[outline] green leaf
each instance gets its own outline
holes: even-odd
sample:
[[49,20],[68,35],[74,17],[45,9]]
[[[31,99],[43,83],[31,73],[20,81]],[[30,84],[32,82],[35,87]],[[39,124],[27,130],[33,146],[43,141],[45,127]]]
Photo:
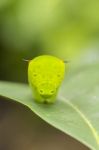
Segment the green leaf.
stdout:
[[57,102],[56,103],[51,105],[35,103],[32,97],[31,91],[28,85],[22,84],[13,83],[5,82],[0,82],[0,95],[5,97],[9,99],[9,100],[13,100],[25,105],[28,107],[39,116],[47,122],[57,128],[78,140],[90,148],[94,150],[99,150],[99,61],[97,60],[90,63],[87,63],[83,65],[79,65],[75,67],[71,68],[71,70],[65,80],[59,93]]

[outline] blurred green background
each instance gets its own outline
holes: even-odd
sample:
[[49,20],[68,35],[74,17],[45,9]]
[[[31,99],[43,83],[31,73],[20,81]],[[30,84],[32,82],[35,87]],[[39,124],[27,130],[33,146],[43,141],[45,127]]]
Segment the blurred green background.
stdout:
[[84,53],[89,49],[99,48],[98,40],[99,38],[99,0],[59,0],[0,0],[0,80],[6,80],[20,82],[27,82],[27,63],[21,60],[24,58],[27,59],[31,59],[36,56],[43,54],[50,54],[58,57],[64,60],[68,60],[72,61]]

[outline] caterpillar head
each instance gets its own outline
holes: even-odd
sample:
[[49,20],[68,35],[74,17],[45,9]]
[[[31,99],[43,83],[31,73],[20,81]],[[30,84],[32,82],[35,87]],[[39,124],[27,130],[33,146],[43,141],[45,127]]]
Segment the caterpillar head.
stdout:
[[29,83],[32,89],[34,97],[35,100],[39,102],[44,102],[44,101],[48,102],[52,103],[51,102],[55,101],[55,97],[59,88],[60,85],[64,77],[65,69],[65,65],[63,61],[53,56],[46,55],[42,55],[35,58],[29,62],[28,73],[28,77]]
[[53,84],[46,82],[45,83],[41,83],[37,88],[39,94],[44,98],[49,98],[53,96],[56,92],[56,88]]

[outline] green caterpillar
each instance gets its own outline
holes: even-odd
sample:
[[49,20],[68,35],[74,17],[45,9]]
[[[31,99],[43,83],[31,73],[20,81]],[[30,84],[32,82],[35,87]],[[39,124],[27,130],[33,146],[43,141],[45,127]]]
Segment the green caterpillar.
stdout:
[[29,61],[28,70],[28,78],[29,84],[32,90],[33,96],[35,101],[41,103],[53,103],[55,102],[58,90],[64,77],[65,71],[65,65],[64,61],[60,60],[60,59],[53,56],[47,55],[41,55]]

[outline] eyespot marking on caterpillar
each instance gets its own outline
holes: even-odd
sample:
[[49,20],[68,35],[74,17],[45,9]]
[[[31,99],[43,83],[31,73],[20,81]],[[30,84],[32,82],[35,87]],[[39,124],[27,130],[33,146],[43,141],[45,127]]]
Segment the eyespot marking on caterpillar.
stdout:
[[34,72],[33,77],[37,77],[37,74],[35,73]]
[[43,90],[41,88],[40,93],[41,94],[43,94]]
[[58,75],[56,76],[60,78],[62,76],[60,74],[56,74]]

